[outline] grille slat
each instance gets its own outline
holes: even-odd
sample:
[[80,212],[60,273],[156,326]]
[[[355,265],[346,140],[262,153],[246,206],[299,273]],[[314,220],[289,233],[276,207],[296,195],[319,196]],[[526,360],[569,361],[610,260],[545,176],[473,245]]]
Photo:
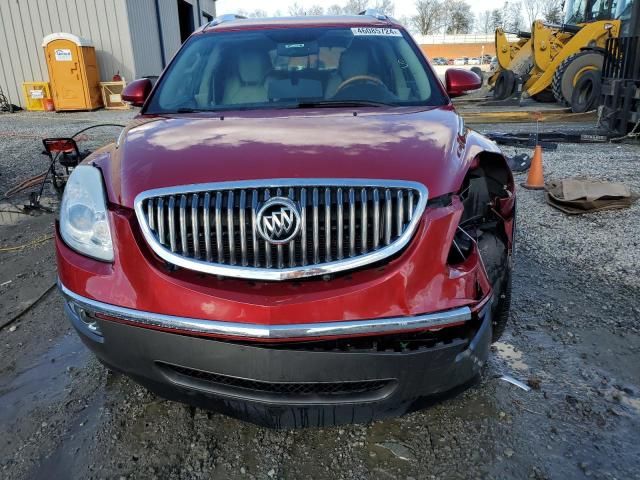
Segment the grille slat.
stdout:
[[307,189],[302,187],[300,195],[301,221],[302,225],[301,234],[301,249],[302,265],[305,266],[307,265],[307,208]]
[[[296,266],[295,255],[296,250],[295,245],[295,239],[288,243],[289,249],[289,267],[294,267]],[[288,197],[290,199],[295,202],[295,192],[294,188],[289,188]]]
[[157,204],[157,212],[158,234],[158,239],[161,244],[164,245],[166,244],[165,229],[164,200],[163,198],[159,198]]
[[[322,273],[323,265],[330,264],[329,269],[356,261],[365,254],[374,262],[385,257],[389,246],[400,244],[400,248],[408,242],[407,230],[414,231],[426,204],[426,189],[419,184],[389,181],[364,185],[364,181],[338,184],[311,182],[305,185],[304,181],[262,186],[257,182],[240,187],[224,187],[228,184],[211,184],[197,190],[192,187],[183,193],[178,187],[164,194],[159,189],[135,204],[138,217],[145,224],[144,235],[157,253],[168,261],[194,270],[211,272],[208,266],[226,268],[219,274],[233,276],[237,269],[243,278],[298,278]],[[258,234],[258,211],[273,196],[289,198],[298,208],[300,217],[300,232],[285,244],[272,245]],[[276,272],[281,270],[290,273],[289,277],[275,277],[261,272]],[[192,263],[177,261],[178,257],[187,260],[199,260]],[[163,256],[166,251],[171,260]],[[295,275],[298,268],[302,273]]]
[[325,221],[324,225],[325,235],[325,262],[330,262],[332,259],[331,248],[332,250],[331,235],[331,191],[329,188],[325,188]]
[[181,244],[182,252],[184,256],[189,256],[189,251],[187,243],[187,231],[186,208],[187,200],[186,195],[181,195],[180,200],[179,212],[180,230],[180,240]]
[[[265,241],[262,242],[265,244],[265,257],[266,263],[265,261],[266,268],[271,268],[272,264],[271,251],[271,244]],[[266,189],[264,193],[264,201],[266,201],[270,198],[270,194],[269,189]]]
[[396,235],[401,235],[404,225],[404,208],[403,203],[404,197],[404,191],[400,189],[397,193],[397,209],[395,217],[396,219]]
[[147,219],[149,226],[152,230],[155,230],[155,218],[154,199],[150,199],[148,202],[147,209]]
[[385,245],[389,245],[391,243],[392,223],[392,199],[390,190],[386,188],[385,193],[385,218],[384,222],[385,234]]
[[343,255],[343,237],[344,233],[343,210],[343,193],[341,188],[338,188],[336,193],[337,213],[337,259],[342,261]]
[[211,195],[208,191],[204,194],[203,213],[203,223],[204,233],[206,261],[211,262],[213,257],[212,253],[211,236]]
[[215,210],[215,222],[216,244],[217,253],[218,259],[218,263],[223,263],[224,261],[223,239],[222,236],[222,193],[217,191],[216,195]]
[[175,252],[177,249],[176,233],[175,222],[175,197],[171,196],[169,199],[168,208],[168,219],[170,239],[170,247],[172,252]]
[[360,214],[361,222],[361,253],[367,253],[368,249],[367,226],[368,228],[367,202],[368,203],[367,191],[366,187],[361,190],[361,210]]
[[236,265],[235,244],[236,244],[234,230],[234,212],[235,208],[234,203],[234,192],[230,191],[228,194],[227,205],[227,239],[229,254],[229,261],[231,265]]
[[241,258],[241,262],[242,266],[248,266],[247,255],[247,246],[246,223],[246,190],[240,190],[239,217],[240,241]]
[[378,189],[374,189],[373,192],[373,250],[377,250],[379,246],[380,232],[379,230],[380,226],[380,208],[379,193]]
[[313,263],[316,264],[320,263],[319,252],[319,214],[318,212],[319,206],[318,189],[314,187],[312,195],[313,221]]
[[258,207],[258,195],[259,195],[257,190],[252,190],[251,215],[251,221],[252,243],[253,252],[254,260],[254,267],[260,267],[258,251],[259,247],[257,233],[256,219]]
[[191,214],[192,228],[193,242],[194,258],[199,259],[200,257],[200,247],[198,239],[200,238],[199,223],[199,198],[197,194],[193,194],[191,204]]

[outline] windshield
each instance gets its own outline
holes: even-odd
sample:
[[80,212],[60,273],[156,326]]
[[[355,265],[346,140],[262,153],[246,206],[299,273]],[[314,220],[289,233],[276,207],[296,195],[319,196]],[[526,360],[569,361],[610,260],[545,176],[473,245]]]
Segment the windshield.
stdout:
[[600,20],[606,20],[613,19],[617,8],[618,0],[570,0],[567,9],[565,20],[565,24],[577,24]]
[[389,105],[441,105],[447,102],[424,58],[415,45],[406,38],[401,30],[388,28],[308,28],[241,31],[196,35],[187,42],[162,78],[145,113],[172,113],[237,109],[278,108],[348,104]]

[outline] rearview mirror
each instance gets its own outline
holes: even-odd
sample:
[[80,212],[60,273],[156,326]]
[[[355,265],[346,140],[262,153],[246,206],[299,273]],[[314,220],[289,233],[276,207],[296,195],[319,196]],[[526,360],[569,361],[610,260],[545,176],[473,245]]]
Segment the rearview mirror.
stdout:
[[450,97],[457,97],[462,95],[471,90],[479,89],[482,85],[482,79],[473,72],[467,70],[451,68],[447,70],[445,74],[445,83],[447,92]]
[[145,102],[152,88],[152,82],[147,78],[142,78],[129,83],[122,92],[122,100],[134,106],[141,107]]

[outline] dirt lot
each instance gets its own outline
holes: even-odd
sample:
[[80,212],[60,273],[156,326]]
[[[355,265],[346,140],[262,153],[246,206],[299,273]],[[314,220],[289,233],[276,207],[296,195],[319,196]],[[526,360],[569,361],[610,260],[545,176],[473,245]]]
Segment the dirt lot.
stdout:
[[[515,278],[511,323],[502,341],[495,346],[481,383],[425,410],[371,425],[289,431],[266,430],[220,415],[159,399],[123,376],[110,374],[88,353],[63,316],[61,300],[55,289],[55,261],[51,239],[53,214],[13,215],[14,206],[0,204],[0,248],[40,241],[17,251],[0,251],[0,326],[40,299],[31,309],[0,331],[0,478],[168,478],[172,479],[211,478],[430,478],[573,478],[640,479],[640,201],[628,210],[569,217],[545,205],[542,192],[520,190]],[[33,114],[0,115],[0,192],[31,174],[44,170],[39,143],[41,135],[68,134],[96,122],[122,122],[130,113],[97,112],[71,115]],[[639,146],[630,145],[561,145],[557,152],[544,154],[547,177],[582,175],[625,182],[640,192]],[[528,393],[497,378],[505,373],[536,386]],[[115,131],[92,132],[90,140],[95,145],[106,142]],[[479,130],[510,130],[511,126],[478,126]],[[47,200],[55,208],[55,197],[49,193]]]

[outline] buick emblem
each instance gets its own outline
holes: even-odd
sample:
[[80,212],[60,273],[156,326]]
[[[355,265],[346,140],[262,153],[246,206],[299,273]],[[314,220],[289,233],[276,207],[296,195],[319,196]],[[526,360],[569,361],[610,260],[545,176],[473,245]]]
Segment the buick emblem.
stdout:
[[301,220],[297,205],[292,200],[282,197],[275,197],[268,200],[258,211],[256,220],[258,233],[265,241],[276,245],[288,243],[297,235],[301,227]]

